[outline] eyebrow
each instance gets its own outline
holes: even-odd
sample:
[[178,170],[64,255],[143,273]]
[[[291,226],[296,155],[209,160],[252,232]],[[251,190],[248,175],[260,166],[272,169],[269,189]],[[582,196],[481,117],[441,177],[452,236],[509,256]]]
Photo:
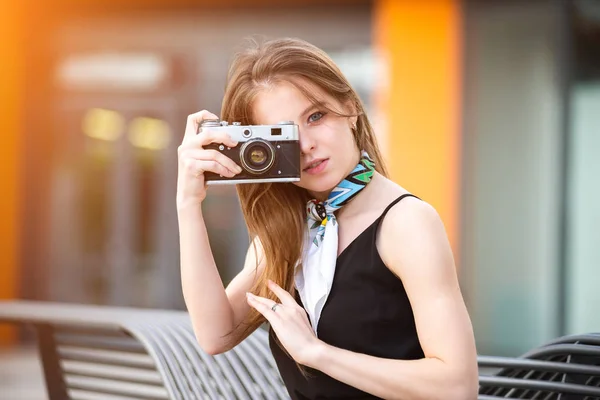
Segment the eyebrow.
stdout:
[[300,115],[303,116],[314,109],[317,109],[326,105],[324,101],[319,101],[318,103],[312,104],[303,111]]

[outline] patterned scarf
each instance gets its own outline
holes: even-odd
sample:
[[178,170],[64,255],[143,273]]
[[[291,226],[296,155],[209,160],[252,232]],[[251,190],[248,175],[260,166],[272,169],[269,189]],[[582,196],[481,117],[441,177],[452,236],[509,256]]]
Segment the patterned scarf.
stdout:
[[307,311],[313,330],[317,333],[317,327],[321,312],[331,289],[337,260],[338,244],[338,225],[334,212],[350,202],[371,180],[376,166],[364,150],[360,161],[350,174],[333,189],[325,202],[310,200],[307,204],[307,221],[308,233],[304,248],[304,257],[302,265],[296,272],[295,283],[303,304]]

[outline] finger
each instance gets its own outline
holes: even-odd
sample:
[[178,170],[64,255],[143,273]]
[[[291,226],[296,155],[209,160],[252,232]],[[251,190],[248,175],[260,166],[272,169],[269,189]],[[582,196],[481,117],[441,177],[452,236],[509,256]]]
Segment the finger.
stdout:
[[249,293],[249,297],[250,296],[255,300],[260,303],[270,308],[277,304],[276,302],[270,299],[258,296],[251,293]]
[[195,160],[195,164],[196,166],[193,172],[194,176],[195,175],[201,174],[205,172],[210,172],[226,177],[234,177],[237,173],[231,171],[220,163],[216,161],[210,160]]
[[215,161],[223,166],[233,173],[237,174],[241,172],[242,168],[231,159],[217,150],[209,149],[189,149],[184,152],[182,156],[186,158],[190,158],[198,160],[209,161]]
[[269,289],[273,291],[282,304],[286,306],[296,306],[298,305],[295,299],[291,295],[291,294],[282,288],[274,282],[268,279],[268,285]]
[[[250,293],[247,293],[247,298],[248,304],[254,308],[259,312],[266,318],[271,322],[278,317],[276,312],[272,310],[273,305],[276,304],[274,301],[256,296]],[[268,302],[272,303],[269,306]]]
[[212,143],[223,144],[229,147],[233,147],[237,146],[238,142],[234,140],[224,131],[212,130],[209,129],[201,131],[196,137],[190,139],[190,143],[202,147]]
[[202,120],[209,119],[218,119],[218,117],[206,110],[202,110],[202,111],[192,114],[188,116],[187,121],[186,127],[184,135],[184,140],[188,139],[188,138],[196,136],[198,129],[199,125]]

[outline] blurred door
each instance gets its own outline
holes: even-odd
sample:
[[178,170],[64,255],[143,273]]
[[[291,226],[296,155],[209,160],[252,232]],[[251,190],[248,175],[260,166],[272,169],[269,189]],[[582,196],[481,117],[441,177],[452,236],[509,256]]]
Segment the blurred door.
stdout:
[[566,232],[566,267],[565,271],[566,291],[566,333],[600,332],[600,313],[597,308],[600,303],[600,246],[600,230],[600,159],[598,155],[600,151],[600,3],[591,1],[575,2],[573,13],[572,52],[573,84],[570,88],[569,135],[567,147],[568,155],[566,210],[567,221]]
[[463,161],[462,284],[471,314],[479,351],[483,354],[518,355],[558,334],[560,302],[560,210],[562,161],[561,103],[559,82],[556,77],[560,76],[558,40],[560,29],[560,10],[557,2],[490,1],[466,1],[465,86]]
[[600,255],[599,241],[600,165],[598,157],[600,141],[600,3],[596,1],[558,2],[489,1],[467,1],[465,136],[464,144],[463,250],[465,269],[462,278],[470,308],[480,353],[516,356],[559,335],[600,331],[599,305]]
[[170,284],[164,280],[175,274],[164,273],[169,269],[177,270],[177,261],[168,259],[177,249],[177,239],[162,236],[173,227],[172,184],[169,172],[175,164],[173,129],[179,116],[173,102],[165,98],[156,97],[152,99],[135,98],[119,101],[113,97],[98,95],[84,97],[70,96],[57,104],[57,115],[61,116],[55,127],[65,133],[65,142],[56,158],[52,184],[51,215],[52,299],[56,300],[92,303],[145,306],[172,305],[169,295],[179,299],[177,277]]

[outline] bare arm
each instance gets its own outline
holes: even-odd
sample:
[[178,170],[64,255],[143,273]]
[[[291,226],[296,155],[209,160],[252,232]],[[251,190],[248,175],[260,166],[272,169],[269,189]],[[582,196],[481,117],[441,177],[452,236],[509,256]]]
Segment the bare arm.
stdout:
[[[189,312],[197,339],[204,351],[210,354],[216,354],[229,350],[244,339],[240,325],[247,316],[249,309],[246,299],[246,292],[250,291],[257,275],[261,273],[264,263],[260,262],[257,269],[257,257],[261,257],[254,249],[253,244],[249,247],[244,267],[225,289],[220,276],[211,251],[207,233],[200,206],[190,205],[179,210],[181,269],[182,288],[186,305]],[[261,254],[260,246],[256,247]]]
[[251,246],[244,268],[229,285],[225,290],[213,257],[201,208],[201,202],[205,199],[207,187],[204,178],[204,172],[209,171],[230,177],[234,176],[242,170],[230,159],[217,151],[203,148],[210,143],[221,143],[234,147],[236,142],[222,132],[203,131],[197,134],[199,123],[204,119],[217,117],[205,110],[189,116],[183,141],[178,150],[178,158],[177,205],[180,241],[180,255],[182,287],[186,305],[189,311],[195,334],[200,345],[207,353],[214,354],[226,351],[236,345],[243,339],[241,329],[236,329],[246,317],[249,309],[245,299],[245,293],[251,289],[257,272],[261,272],[261,266],[257,262],[259,255],[254,250],[255,246]]

